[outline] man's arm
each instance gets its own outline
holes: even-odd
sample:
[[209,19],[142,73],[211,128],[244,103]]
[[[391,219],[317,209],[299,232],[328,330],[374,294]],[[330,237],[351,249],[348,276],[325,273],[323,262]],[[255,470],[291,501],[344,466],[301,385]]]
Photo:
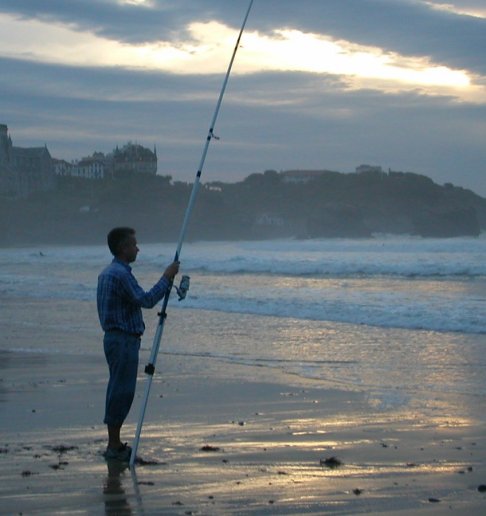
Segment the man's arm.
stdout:
[[179,269],[179,262],[174,262],[167,267],[159,281],[148,291],[144,291],[140,286],[135,278],[131,273],[124,275],[122,282],[123,293],[125,298],[132,303],[143,308],[151,308],[157,304],[166,294],[173,280]]

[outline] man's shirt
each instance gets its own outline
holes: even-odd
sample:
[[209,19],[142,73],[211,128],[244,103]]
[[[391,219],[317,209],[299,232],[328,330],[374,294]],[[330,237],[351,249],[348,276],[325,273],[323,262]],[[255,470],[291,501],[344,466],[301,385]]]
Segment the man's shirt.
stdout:
[[110,265],[105,268],[98,278],[97,301],[99,320],[104,331],[119,330],[134,334],[143,334],[145,328],[141,308],[151,308],[165,296],[171,282],[163,276],[152,289],[146,292],[141,288],[132,273],[129,265],[115,258]]

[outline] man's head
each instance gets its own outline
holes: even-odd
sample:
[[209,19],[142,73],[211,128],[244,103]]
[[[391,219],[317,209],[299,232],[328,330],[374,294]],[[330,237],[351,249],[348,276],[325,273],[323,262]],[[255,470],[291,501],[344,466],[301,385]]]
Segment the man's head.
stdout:
[[112,254],[117,258],[127,263],[131,263],[135,261],[139,250],[137,246],[137,242],[135,236],[135,230],[128,227],[118,227],[113,229],[108,233],[107,240],[108,246]]

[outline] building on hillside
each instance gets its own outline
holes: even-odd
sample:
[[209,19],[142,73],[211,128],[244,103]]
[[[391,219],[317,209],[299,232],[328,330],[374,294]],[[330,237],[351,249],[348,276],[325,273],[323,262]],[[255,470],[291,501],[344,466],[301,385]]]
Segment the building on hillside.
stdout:
[[361,166],[356,167],[356,172],[357,174],[370,173],[375,173],[383,174],[384,172],[381,166],[364,164],[359,165]]
[[72,163],[70,163],[62,159],[60,159],[52,158],[54,170],[56,176],[71,176],[72,168]]
[[157,171],[157,155],[155,147],[152,151],[140,145],[129,142],[120,149],[117,146],[111,155],[113,176],[118,177],[124,175],[141,174],[156,175]]
[[24,198],[37,191],[47,191],[55,188],[55,175],[52,159],[47,147],[24,148],[13,146],[11,137],[8,133],[8,127],[4,124],[0,124],[0,196],[12,198]]
[[61,159],[53,159],[55,173],[57,176],[68,177],[76,177],[86,179],[93,179],[98,180],[111,176],[112,170],[112,160],[109,156],[105,156],[103,152],[94,152],[92,156],[84,157],[79,160],[75,160],[70,163]]
[[69,163],[64,160],[54,159],[54,166],[55,174],[59,176],[65,176],[96,180],[107,178],[127,176],[135,174],[144,174],[155,175],[157,171],[157,159],[156,150],[152,151],[140,145],[136,144],[128,143],[120,149],[117,147],[110,153],[105,155],[103,152],[94,152],[92,156],[82,158]]
[[283,182],[286,183],[306,183],[314,179],[316,179],[324,175],[328,171],[322,170],[289,170],[281,173]]
[[72,164],[71,169],[71,177],[78,177],[86,179],[103,179],[105,176],[105,169],[109,168],[109,164],[107,168],[106,159],[99,157],[86,157],[88,158],[83,158],[78,162]]
[[256,216],[254,222],[256,226],[261,226],[284,227],[285,221],[282,217],[272,214],[267,213],[263,213]]
[[0,196],[16,197],[19,189],[19,180],[13,165],[13,150],[12,141],[8,133],[8,129],[6,125],[2,124],[0,126]]
[[90,157],[86,157],[79,160],[75,160],[70,163],[61,159],[53,159],[55,175],[63,177],[77,177],[87,179],[103,179],[105,176],[105,170],[110,168],[105,159]]

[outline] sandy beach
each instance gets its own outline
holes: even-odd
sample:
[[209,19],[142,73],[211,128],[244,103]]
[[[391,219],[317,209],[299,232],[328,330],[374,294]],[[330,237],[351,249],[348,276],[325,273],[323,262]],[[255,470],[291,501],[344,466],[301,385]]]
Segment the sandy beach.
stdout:
[[[61,323],[70,306],[60,302],[48,325],[41,326],[47,307],[39,301],[29,301],[26,312],[32,314],[28,322],[11,316],[20,308],[21,300],[5,300],[2,318],[3,349],[27,349],[35,338],[38,345],[70,339],[70,353],[51,353],[2,351],[1,355],[0,410],[0,514],[248,514],[485,514],[486,455],[484,403],[464,411],[464,417],[453,416],[435,407],[432,411],[375,407],[366,392],[339,388],[319,380],[310,380],[275,369],[237,364],[202,356],[185,356],[162,352],[158,362],[139,452],[142,462],[132,471],[121,465],[107,464],[101,455],[105,445],[105,427],[101,424],[106,376],[103,353],[75,354],[72,348],[81,350],[91,341],[101,338],[91,303],[77,303],[78,327],[67,335]],[[145,350],[142,357],[137,398],[122,435],[130,442],[133,437],[143,391]]]

